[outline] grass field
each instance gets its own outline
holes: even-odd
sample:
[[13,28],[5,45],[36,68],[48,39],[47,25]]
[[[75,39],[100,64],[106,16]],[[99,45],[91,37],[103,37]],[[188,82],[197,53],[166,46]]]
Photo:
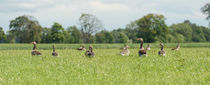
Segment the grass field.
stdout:
[[178,51],[171,51],[170,48],[176,45],[174,44],[166,44],[166,56],[158,56],[158,50],[159,52],[158,44],[152,44],[153,47],[148,52],[148,56],[143,58],[138,57],[138,44],[131,45],[131,54],[128,56],[123,56],[119,55],[119,48],[123,46],[123,44],[94,44],[96,56],[97,57],[91,58],[84,56],[85,51],[78,51],[70,48],[75,48],[79,46],[78,44],[74,45],[64,44],[56,44],[57,50],[55,50],[59,53],[59,57],[55,57],[51,56],[51,44],[46,44],[38,45],[38,50],[44,55],[40,56],[31,56],[32,44],[0,44],[0,84],[3,85],[146,85],[144,84],[151,85],[155,84],[164,85],[201,85],[210,85],[210,44],[205,44],[202,43],[198,44],[192,44],[192,46],[188,44],[180,44],[185,46]]
[[[32,48],[32,44],[0,44],[0,50],[31,50]],[[182,43],[180,44],[182,48],[210,48],[210,43]],[[92,44],[94,48],[103,49],[118,49],[123,47],[125,45],[123,44]],[[75,49],[79,47],[81,45],[79,44],[56,44],[56,48],[59,49]],[[52,48],[52,44],[38,44],[38,48],[40,49],[47,50],[51,50]],[[178,44],[176,43],[164,43],[164,47],[167,48],[171,48],[176,46]],[[133,49],[138,49],[139,47],[139,43],[131,44],[128,43],[129,47]],[[152,48],[160,48],[160,43],[150,43]],[[89,45],[90,44],[85,44],[85,47],[88,47]],[[144,46],[147,46],[147,43],[145,43]]]

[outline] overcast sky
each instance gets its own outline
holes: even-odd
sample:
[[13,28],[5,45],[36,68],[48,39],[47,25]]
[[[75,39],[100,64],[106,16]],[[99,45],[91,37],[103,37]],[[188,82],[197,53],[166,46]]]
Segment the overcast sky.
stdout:
[[166,20],[167,25],[169,25],[182,22],[185,20],[189,20],[194,23],[208,27],[208,22],[205,18],[206,16],[201,13],[200,8],[206,4],[208,0],[0,0],[0,26],[4,28],[4,30],[8,30],[9,28],[9,21],[16,18],[17,17],[23,15],[30,15],[35,17],[43,27],[51,27],[54,22],[57,22],[61,24],[65,28],[69,26],[76,25],[78,25],[78,20],[82,12],[83,13],[89,13],[94,15],[99,19],[102,21],[104,27],[108,30],[116,29],[119,28],[123,28],[132,21],[136,20],[149,13],[163,14],[167,19]]

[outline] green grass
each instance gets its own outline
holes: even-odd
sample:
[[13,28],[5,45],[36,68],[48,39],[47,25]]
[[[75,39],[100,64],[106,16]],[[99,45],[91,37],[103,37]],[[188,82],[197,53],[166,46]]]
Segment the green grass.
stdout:
[[[28,43],[29,44],[0,44],[0,50],[31,50],[32,48],[32,44]],[[202,48],[200,47],[205,48],[210,48],[210,43],[180,43],[181,47],[184,48]],[[92,44],[94,48],[105,49],[116,49],[121,48],[125,45],[123,44]],[[79,44],[56,44],[56,48],[59,49],[75,49],[79,47],[81,45]],[[47,50],[52,49],[52,44],[39,44],[38,42],[37,47],[40,49]],[[165,48],[171,48],[176,46],[178,44],[176,43],[164,43]],[[133,44],[129,43],[130,48],[136,49],[139,48],[139,43],[135,43]],[[150,43],[152,48],[158,48],[160,47],[159,43]],[[85,44],[86,49],[90,44]],[[147,46],[148,43],[145,43],[144,46]]]
[[[45,50],[44,49],[38,50],[44,55],[40,56],[31,56],[31,50],[27,50],[33,45],[18,44],[16,48],[13,43],[13,49],[3,50],[1,46],[0,49],[0,67],[0,84],[3,85],[146,85],[144,84],[151,85],[155,84],[164,85],[186,85],[193,84],[198,85],[210,85],[210,48],[182,48],[178,51],[171,51],[170,48],[165,48],[166,56],[158,56],[159,48],[152,48],[152,50],[148,51],[148,56],[143,58],[138,57],[138,49],[130,49],[131,53],[129,56],[123,56],[119,55],[119,48],[101,49],[94,49],[97,57],[91,58],[84,56],[84,51],[79,51],[72,49],[57,49],[58,54],[59,52],[59,57],[55,57],[51,56],[51,50]],[[62,45],[75,46],[73,47],[80,46],[77,44],[76,46],[72,45],[64,44],[59,44]],[[16,49],[21,46],[26,46],[26,48]],[[123,46],[121,43],[113,46]],[[112,46],[112,44],[106,45],[107,47]],[[46,45],[45,43],[46,48],[52,45]],[[55,47],[60,47],[57,43]],[[38,48],[41,48],[40,44]]]

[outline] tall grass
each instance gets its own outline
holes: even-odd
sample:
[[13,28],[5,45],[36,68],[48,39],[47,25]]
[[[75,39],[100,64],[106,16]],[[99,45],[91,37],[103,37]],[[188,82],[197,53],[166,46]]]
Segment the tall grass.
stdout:
[[[31,50],[24,50],[27,49],[31,49],[31,45],[19,44],[13,44],[13,49],[4,50],[0,50],[0,84],[5,85],[151,85],[155,84],[164,85],[200,85],[210,85],[210,48],[182,48],[178,51],[171,51],[170,48],[165,48],[166,56],[158,56],[159,48],[153,48],[149,51],[147,57],[138,57],[138,49],[130,49],[131,53],[129,56],[123,56],[119,55],[120,50],[116,47],[111,49],[94,49],[95,54],[96,52],[96,57],[90,58],[84,56],[85,51],[78,51],[74,49],[66,49],[61,47],[70,46],[78,47],[79,45],[60,44],[56,44],[57,47],[62,49],[55,50],[59,53],[59,57],[55,57],[51,56],[52,50],[48,50],[44,49],[43,47],[50,49],[51,45],[45,44],[39,45],[39,51],[44,55],[40,56],[31,56]],[[122,47],[122,44],[106,44],[107,48],[113,46],[117,46]],[[101,48],[105,45],[98,44],[94,44],[96,48]],[[25,48],[21,48],[21,50],[16,50],[22,46],[26,46]],[[176,46],[174,44],[170,46]]]
[[[0,50],[9,50],[11,49],[16,50],[27,50],[32,49],[33,45],[31,44],[0,44]],[[184,48],[201,48],[199,47],[207,48],[205,47],[209,48],[210,47],[210,43],[180,43],[181,47]],[[94,48],[101,49],[106,49],[121,48],[125,45],[123,44],[92,44]],[[59,49],[75,49],[79,47],[81,45],[79,44],[56,44],[56,48]],[[52,44],[37,44],[38,49],[40,49],[47,50],[52,49]],[[171,48],[176,46],[178,44],[176,43],[164,43],[165,48]],[[159,43],[150,43],[152,48],[160,48]],[[135,43],[137,44],[127,44],[131,47],[129,48],[139,48],[139,44]],[[85,44],[85,46],[87,49],[90,44]],[[148,43],[146,43],[145,42],[144,47],[146,47]]]

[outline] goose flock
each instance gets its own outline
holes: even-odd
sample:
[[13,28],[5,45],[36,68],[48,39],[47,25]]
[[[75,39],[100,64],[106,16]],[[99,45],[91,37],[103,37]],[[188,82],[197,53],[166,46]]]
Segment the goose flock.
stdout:
[[[141,41],[140,42],[140,46],[139,51],[138,53],[140,57],[145,56],[147,56],[147,51],[151,50],[150,45],[151,44],[148,44],[146,49],[144,49],[143,45],[144,41],[143,43],[143,38],[138,38],[137,40]],[[123,47],[121,52],[120,50],[120,54],[123,56],[127,56],[131,53],[130,52],[128,48],[130,47],[126,44],[125,43],[124,48]],[[96,56],[95,55],[95,52],[93,51],[93,47],[94,46],[90,45],[88,50],[85,52],[85,56],[92,57]],[[32,52],[31,53],[33,56],[38,55],[40,55],[38,56],[42,55],[37,49],[36,42],[32,42],[33,46]],[[158,50],[158,55],[163,56],[167,55],[166,54],[166,52],[164,50],[164,46],[162,42],[160,44],[161,48],[159,52]],[[58,56],[58,54],[55,50],[55,45],[53,45],[52,48],[53,49],[52,56]],[[80,45],[80,46],[77,50],[81,51],[85,51],[86,50],[84,45]],[[180,48],[179,42],[176,47],[171,49],[172,50],[179,50]]]

